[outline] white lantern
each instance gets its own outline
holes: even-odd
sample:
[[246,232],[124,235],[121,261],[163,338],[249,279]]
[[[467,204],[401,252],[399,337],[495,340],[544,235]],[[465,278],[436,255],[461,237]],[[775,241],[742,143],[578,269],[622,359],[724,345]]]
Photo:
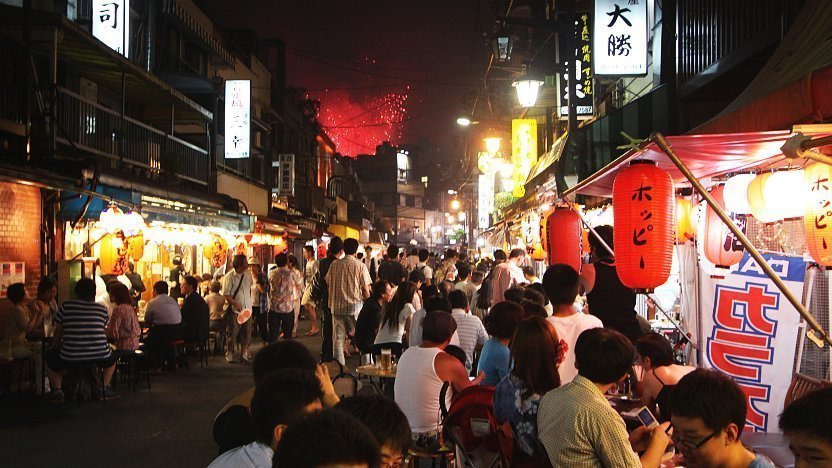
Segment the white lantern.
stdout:
[[513,82],[512,86],[515,87],[520,105],[523,107],[532,107],[535,105],[539,90],[543,86],[544,82],[543,81],[531,78],[526,78],[524,79]]
[[486,148],[489,153],[493,154],[497,153],[500,149],[502,139],[498,137],[490,137],[484,139],[485,144]]
[[112,204],[100,214],[99,222],[99,226],[108,233],[113,234],[123,229],[124,221],[124,212],[114,204]]
[[145,229],[145,224],[144,219],[141,214],[136,211],[131,211],[123,216],[123,231],[125,235],[129,237],[137,235]]
[[801,217],[804,213],[804,204],[799,201],[804,199],[803,169],[760,174],[748,185],[748,200],[752,216],[764,223],[770,223],[784,219]]
[[756,176],[753,174],[738,174],[728,179],[724,185],[723,194],[725,205],[724,209],[736,214],[751,214],[751,209],[748,202],[748,186]]

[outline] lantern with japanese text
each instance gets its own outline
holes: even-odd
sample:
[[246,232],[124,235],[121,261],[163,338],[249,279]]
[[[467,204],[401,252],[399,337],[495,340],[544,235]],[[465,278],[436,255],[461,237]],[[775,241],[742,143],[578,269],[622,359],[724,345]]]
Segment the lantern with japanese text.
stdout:
[[124,274],[127,270],[128,261],[128,256],[130,252],[129,245],[125,243],[124,238],[119,234],[107,234],[101,240],[99,244],[99,261],[102,273],[110,275],[119,275]]
[[144,250],[145,242],[143,234],[139,233],[139,234],[126,238],[125,241],[128,245],[129,253],[130,256],[133,261],[140,261],[144,254]]
[[98,224],[103,229],[110,234],[113,234],[124,229],[125,213],[115,204],[111,204],[108,208],[103,211],[100,215]]
[[549,264],[563,263],[571,266],[577,271],[581,272],[581,228],[579,216],[569,208],[556,208],[547,219],[547,236],[545,240],[549,257]]
[[547,253],[544,249],[541,242],[537,242],[532,248],[530,255],[531,259],[537,261],[543,261],[547,259]]
[[832,189],[832,166],[820,163],[815,163],[806,168],[804,174],[804,182],[806,190],[804,223],[806,235],[807,248],[812,258],[819,264],[827,268],[832,267]]
[[[705,210],[704,221],[704,249],[705,257],[718,268],[727,268],[741,261],[744,250],[743,246],[723,222],[714,210],[708,205]],[[711,195],[717,203],[724,209],[725,205],[724,196],[724,186],[718,186],[711,191]],[[745,217],[731,216],[732,220],[741,230],[745,230]]]
[[762,223],[771,223],[779,220],[804,216],[804,206],[795,200],[802,200],[804,184],[802,170],[789,170],[787,171],[770,172],[757,175],[749,184],[747,190],[749,207],[752,215]]
[[677,244],[681,244],[692,241],[694,239],[696,231],[696,226],[694,218],[693,204],[690,200],[680,197],[676,197],[676,240]]
[[210,263],[213,268],[218,268],[226,264],[228,247],[227,241],[222,237],[218,235],[211,235],[211,241],[203,246],[203,255]]
[[654,161],[641,160],[633,162],[616,176],[613,187],[613,204],[615,224],[614,247],[618,277],[624,285],[639,292],[649,292],[667,281],[671,269],[674,235],[674,192],[672,179],[667,172],[657,167]]

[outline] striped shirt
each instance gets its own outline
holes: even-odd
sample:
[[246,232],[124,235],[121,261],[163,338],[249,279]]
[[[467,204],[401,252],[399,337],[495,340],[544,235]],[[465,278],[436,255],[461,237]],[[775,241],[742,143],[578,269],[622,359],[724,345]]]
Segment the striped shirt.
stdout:
[[483,346],[489,337],[480,319],[463,309],[452,309],[452,315],[457,324],[457,332],[459,336],[460,348],[464,350],[466,355],[466,361],[465,365],[467,370],[470,371],[472,366],[474,352],[478,344]]
[[66,361],[96,361],[108,359],[111,355],[111,350],[107,343],[107,339],[105,329],[108,322],[108,311],[104,306],[91,302],[76,300],[70,300],[63,303],[57,314],[56,323],[61,325],[63,330],[63,338],[60,349],[60,358]]
[[356,316],[363,306],[364,298],[362,292],[372,284],[367,267],[352,255],[347,255],[343,258],[334,261],[327,272],[325,279],[328,286],[329,294],[328,305],[334,315],[349,315]]

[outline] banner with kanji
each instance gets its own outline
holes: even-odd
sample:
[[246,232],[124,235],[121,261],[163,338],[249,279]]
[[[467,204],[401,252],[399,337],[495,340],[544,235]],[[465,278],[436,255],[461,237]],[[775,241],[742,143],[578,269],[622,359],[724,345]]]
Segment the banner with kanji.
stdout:
[[[740,263],[720,278],[703,275],[700,288],[701,305],[703,367],[714,368],[732,377],[742,388],[746,395],[748,410],[746,431],[777,432],[778,415],[782,412],[784,401],[792,377],[800,317],[797,311],[775,285],[763,272],[757,262],[746,253]],[[797,298],[802,297],[807,262],[800,257],[763,254],[767,262]]]

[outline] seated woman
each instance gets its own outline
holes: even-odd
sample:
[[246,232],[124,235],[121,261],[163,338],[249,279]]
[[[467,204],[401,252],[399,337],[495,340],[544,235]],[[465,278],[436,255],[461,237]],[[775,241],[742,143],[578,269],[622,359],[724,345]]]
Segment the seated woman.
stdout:
[[363,306],[357,318],[356,327],[353,343],[359,350],[363,354],[370,354],[373,350],[374,341],[379,330],[382,316],[382,311],[390,301],[392,296],[392,287],[386,280],[379,280],[372,285],[371,297],[365,301]]
[[412,301],[417,289],[415,284],[411,282],[405,282],[398,287],[391,301],[384,307],[380,326],[374,342],[373,353],[380,354],[382,349],[391,349],[394,356],[401,356],[406,338],[406,334],[410,329],[411,320],[415,310]]
[[542,317],[530,317],[520,322],[511,341],[510,356],[514,366],[509,375],[496,386],[494,397],[494,411],[498,422],[510,424],[514,433],[515,445],[528,456],[537,457],[540,453],[537,431],[537,414],[541,398],[549,391],[560,386],[560,380],[557,368],[561,361],[560,340],[553,325]]
[[524,312],[521,306],[512,302],[504,301],[495,305],[485,319],[484,323],[486,330],[490,336],[489,340],[483,346],[478,363],[478,370],[485,372],[486,377],[482,384],[496,386],[510,371],[510,351],[508,347],[509,341],[522,318]]
[[655,413],[661,422],[670,421],[672,411],[670,403],[670,395],[674,387],[684,376],[693,371],[694,367],[675,364],[673,356],[673,350],[669,341],[658,333],[653,332],[640,336],[635,343],[639,359],[644,371],[642,382],[642,397],[646,406],[652,410],[658,405],[659,413]]
[[49,278],[44,276],[38,284],[36,298],[28,304],[29,315],[36,323],[29,334],[32,338],[51,337],[54,329],[54,317],[57,315],[58,307],[55,299],[57,294],[57,287],[54,281]]
[[116,354],[129,354],[139,348],[139,339],[141,334],[141,330],[136,312],[132,304],[132,299],[128,288],[124,285],[120,283],[113,283],[109,288],[110,303],[116,304],[106,328],[107,336],[115,341],[116,349]]

